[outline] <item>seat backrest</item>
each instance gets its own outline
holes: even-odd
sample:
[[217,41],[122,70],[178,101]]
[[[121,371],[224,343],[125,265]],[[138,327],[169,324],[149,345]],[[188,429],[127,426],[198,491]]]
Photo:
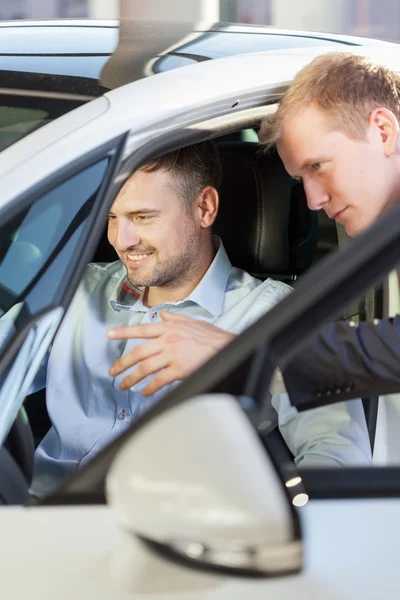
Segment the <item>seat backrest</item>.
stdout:
[[290,279],[302,273],[311,265],[316,247],[317,239],[317,216],[308,209],[302,185],[291,178],[286,172],[278,154],[274,150],[267,154],[260,151],[260,147],[257,143],[225,142],[218,145],[223,171],[223,178],[220,193],[220,207],[214,230],[222,239],[232,264],[262,278],[271,275]]

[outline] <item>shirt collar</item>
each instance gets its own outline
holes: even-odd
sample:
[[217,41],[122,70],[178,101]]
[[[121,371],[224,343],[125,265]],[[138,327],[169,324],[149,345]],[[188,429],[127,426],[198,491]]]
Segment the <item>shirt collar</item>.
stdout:
[[217,317],[222,313],[224,304],[226,289],[232,266],[226,252],[221,239],[217,236],[213,236],[214,242],[218,249],[213,261],[202,279],[196,287],[185,300],[194,302],[202,307],[210,313],[213,317]]
[[[217,317],[222,313],[223,309],[226,289],[231,270],[231,264],[227,255],[221,239],[217,236],[213,236],[214,243],[217,248],[217,252],[210,266],[200,282],[192,292],[184,299],[174,302],[167,302],[166,304],[178,305],[183,303],[192,302],[200,306],[210,313],[213,317]],[[142,299],[143,289],[131,285],[128,281],[125,273],[118,282],[109,300],[109,305],[113,310],[118,311],[122,309],[129,310],[147,310],[142,303]]]
[[109,299],[109,305],[114,311],[118,311],[122,309],[129,310],[136,304],[141,295],[141,290],[131,285],[126,276],[126,271],[124,266],[121,262],[124,271],[124,275],[119,280],[113,291],[112,295]]

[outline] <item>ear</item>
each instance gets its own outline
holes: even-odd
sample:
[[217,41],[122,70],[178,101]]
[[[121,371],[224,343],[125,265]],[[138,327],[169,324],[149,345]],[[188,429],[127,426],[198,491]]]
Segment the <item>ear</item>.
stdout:
[[393,155],[398,150],[399,125],[398,121],[393,112],[388,109],[383,107],[380,107],[373,110],[370,115],[369,124],[375,128],[383,145],[385,155],[388,157]]
[[215,220],[218,212],[219,202],[219,196],[217,190],[211,186],[206,186],[200,193],[196,201],[196,208],[200,224],[204,229],[211,227]]

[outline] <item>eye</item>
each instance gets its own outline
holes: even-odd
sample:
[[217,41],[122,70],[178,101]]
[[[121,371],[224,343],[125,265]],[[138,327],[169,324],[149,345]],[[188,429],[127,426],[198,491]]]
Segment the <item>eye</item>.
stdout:
[[312,169],[316,171],[320,170],[322,166],[322,163],[320,162],[316,162],[312,164]]
[[115,220],[116,218],[116,216],[112,214],[109,214],[108,216],[108,220]]
[[143,222],[148,220],[152,217],[149,215],[136,215],[135,217],[135,221],[141,223],[139,222]]

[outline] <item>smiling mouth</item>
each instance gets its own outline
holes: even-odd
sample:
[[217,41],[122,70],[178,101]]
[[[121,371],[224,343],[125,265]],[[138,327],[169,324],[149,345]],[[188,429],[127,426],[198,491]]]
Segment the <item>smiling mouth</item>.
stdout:
[[332,218],[336,221],[340,221],[341,218],[347,209],[347,207],[343,209],[335,214]]
[[133,265],[133,266],[137,265],[141,263],[147,258],[152,255],[152,253],[149,253],[145,254],[127,254],[126,256],[126,260],[129,265]]

